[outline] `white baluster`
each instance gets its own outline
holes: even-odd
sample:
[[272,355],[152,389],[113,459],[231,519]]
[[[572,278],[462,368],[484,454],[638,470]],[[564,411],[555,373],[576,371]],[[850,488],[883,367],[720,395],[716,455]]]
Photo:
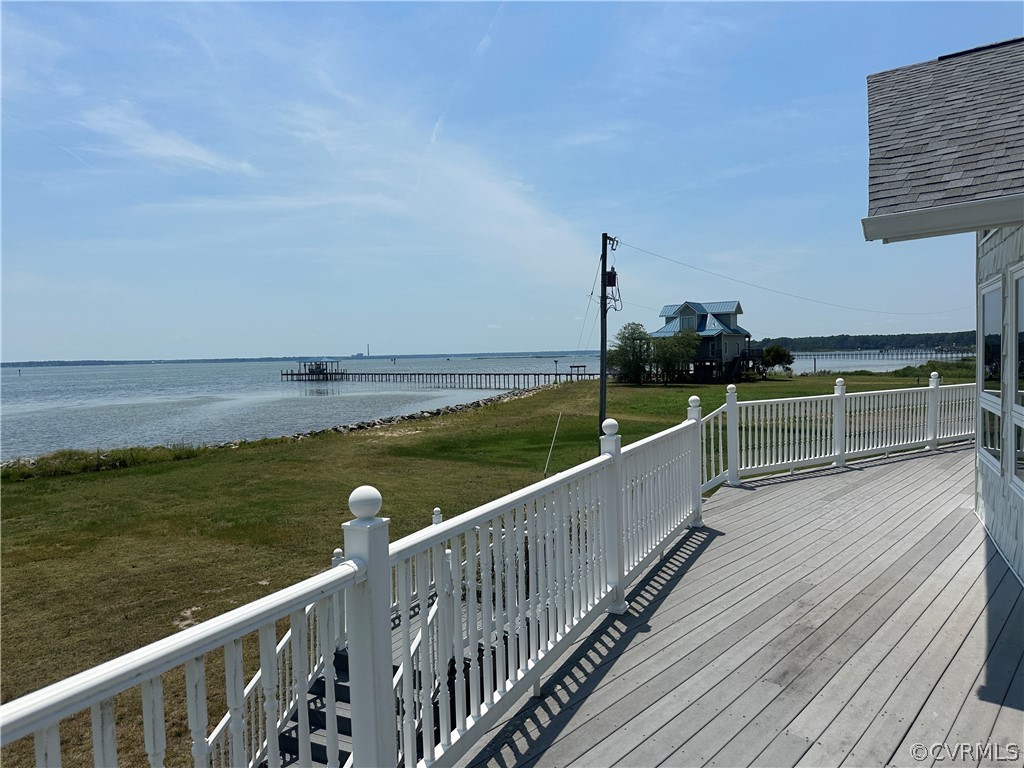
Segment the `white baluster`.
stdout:
[[430,563],[429,552],[420,552],[415,557],[415,576],[419,600],[420,656],[420,710],[425,758],[428,763],[433,760],[435,747],[434,734],[434,718],[431,694],[435,679],[435,672],[431,650],[433,643],[433,627],[429,624]]
[[526,587],[527,573],[527,554],[525,548],[525,510],[518,508],[512,511],[513,527],[515,533],[516,559],[517,564],[516,573],[516,620],[515,624],[517,640],[519,677],[526,673],[528,666],[528,640],[526,635],[527,617]]
[[495,690],[494,683],[495,668],[494,661],[496,655],[493,608],[496,597],[493,586],[493,573],[492,540],[493,520],[480,528],[480,545],[482,592],[481,600],[482,616],[482,634],[484,641],[483,659],[484,701],[489,704],[493,703]]
[[465,644],[465,634],[463,626],[462,550],[461,537],[457,536],[451,541],[454,549],[447,552],[450,579],[452,584],[452,655],[454,663],[454,680],[456,715],[455,730],[462,734],[466,729],[465,678],[464,666]]
[[91,713],[92,720],[93,755],[95,768],[107,768],[117,765],[117,757],[115,723],[114,703],[112,699],[105,699],[97,705],[93,705]]
[[208,764],[208,745],[206,739],[208,717],[205,672],[205,663],[203,657],[197,657],[185,663],[186,681],[186,695],[188,714],[188,722],[192,740],[192,750],[193,760],[196,768],[206,768]]
[[259,628],[259,636],[261,671],[260,683],[263,691],[265,719],[265,737],[267,745],[267,759],[269,768],[281,768],[281,758],[278,740],[278,703],[277,686],[278,668],[275,625],[271,622]]
[[518,609],[516,588],[519,572],[519,565],[516,548],[516,535],[513,511],[509,511],[501,516],[503,536],[502,545],[504,572],[504,605],[503,630],[507,639],[506,663],[508,681],[513,683],[520,678],[517,669],[518,650],[517,643],[518,637],[516,631]]
[[36,764],[39,768],[60,768],[62,762],[60,745],[59,726],[55,724],[35,733],[34,741]]
[[438,606],[437,620],[438,624],[437,669],[439,680],[439,708],[440,742],[442,749],[450,747],[453,728],[451,720],[451,693],[448,686],[449,672],[452,654],[452,640],[451,633],[453,602],[450,565],[449,561],[450,551],[437,544],[434,548],[433,557]]
[[413,685],[415,675],[412,665],[412,640],[410,628],[411,618],[411,560],[406,560],[397,564],[396,577],[396,587],[399,606],[400,624],[400,645],[402,650],[401,683],[402,718],[403,750],[404,763],[408,768],[412,768],[416,761],[416,748],[415,705]]
[[308,694],[308,641],[306,615],[304,609],[298,609],[290,614],[292,673],[292,698],[296,703],[298,747],[299,751],[298,760],[300,765],[308,767],[312,763],[310,736]]
[[166,734],[162,683],[161,678],[157,676],[142,683],[141,688],[143,715],[144,742],[149,763],[152,768],[161,768],[164,764],[166,745]]
[[479,582],[477,578],[478,564],[478,551],[480,547],[480,527],[478,526],[467,533],[466,539],[467,559],[467,583],[466,587],[467,627],[469,631],[468,645],[470,656],[470,679],[471,715],[475,718],[480,717],[480,707],[481,695],[479,662],[480,628],[478,621],[478,596]]
[[236,639],[225,645],[225,679],[227,703],[230,718],[228,726],[230,741],[230,765],[247,765],[245,730],[246,726],[245,715],[245,683],[241,639]]

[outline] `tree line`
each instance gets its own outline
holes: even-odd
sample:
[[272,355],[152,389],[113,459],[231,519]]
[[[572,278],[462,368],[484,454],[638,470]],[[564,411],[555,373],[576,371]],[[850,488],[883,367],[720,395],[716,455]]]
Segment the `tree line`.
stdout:
[[825,351],[843,351],[897,349],[974,349],[976,342],[975,330],[968,331],[906,334],[876,334],[791,337],[767,337],[752,344],[756,347],[765,349],[776,344],[792,351],[804,352]]

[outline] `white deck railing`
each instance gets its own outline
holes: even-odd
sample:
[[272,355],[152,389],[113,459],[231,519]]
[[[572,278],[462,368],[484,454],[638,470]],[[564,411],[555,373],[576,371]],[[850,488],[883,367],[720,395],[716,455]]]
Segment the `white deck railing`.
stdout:
[[[264,754],[272,761],[279,756],[275,748],[267,750],[267,734],[276,734],[280,724],[280,701],[291,699],[291,691],[307,685],[307,606],[314,605],[325,626],[331,626],[334,598],[366,579],[366,567],[353,559],[307,580],[4,705],[0,710],[0,731],[4,745],[34,734],[36,765],[50,768],[61,765],[62,755],[59,727],[61,721],[83,710],[92,709],[92,759],[95,766],[118,765],[118,744],[126,738],[115,723],[141,723],[141,733],[135,733],[150,766],[162,766],[167,758],[164,676],[184,670],[188,730],[191,736],[191,753],[195,765],[210,765],[206,658],[222,652],[224,660],[223,695],[228,707],[228,765],[247,766],[253,754]],[[264,709],[246,712],[246,680],[243,670],[243,643],[251,638],[258,647],[261,671],[259,700]],[[277,621],[286,619],[290,626],[292,680],[279,679]],[[114,698],[127,691],[137,691],[141,697],[141,712],[123,713],[115,719]],[[332,658],[335,646],[334,634],[325,631],[320,634],[319,655]],[[178,731],[185,723],[171,722],[169,727]]]
[[739,402],[735,385],[727,387],[726,405],[704,418],[704,491],[726,483],[737,486],[742,478],[784,470],[828,464],[843,466],[847,460],[973,439],[975,434],[976,388],[973,384],[942,386],[934,372],[927,387],[846,394],[844,379],[837,379],[832,395]]
[[[841,466],[851,458],[970,439],[974,436],[975,386],[940,387],[935,374],[927,388],[848,394],[840,378],[832,395],[739,403],[735,386],[728,387],[726,405],[702,419],[698,398],[692,397],[686,422],[622,449],[614,420],[606,421],[600,457],[388,545],[388,522],[378,517],[381,495],[365,485],[350,496],[349,505],[357,519],[344,525],[347,559],[336,559],[335,567],[301,583],[0,707],[0,736],[4,745],[34,734],[37,766],[61,765],[60,723],[77,712],[92,708],[94,765],[117,765],[117,745],[138,738],[152,767],[164,764],[168,726],[180,731],[184,724],[165,722],[163,679],[183,669],[192,760],[198,766],[279,766],[281,758],[273,737],[295,711],[300,765],[310,763],[308,708],[300,703],[312,679],[325,674],[325,711],[334,712],[333,650],[348,643],[354,766],[398,765],[453,764],[493,727],[527,688],[538,689],[541,677],[601,614],[626,610],[625,589],[688,527],[701,526],[701,491],[756,474],[831,463]],[[227,702],[227,714],[209,729],[206,656],[223,651],[225,661],[224,686],[212,699]],[[130,734],[116,731],[114,698],[131,689],[141,694],[141,734],[137,714],[120,715]],[[258,645],[259,672],[246,686],[241,652],[244,644]],[[326,743],[338,744],[335,718],[326,717]],[[291,625],[280,639],[276,624],[283,619]],[[337,765],[338,749],[327,749],[330,764]]]

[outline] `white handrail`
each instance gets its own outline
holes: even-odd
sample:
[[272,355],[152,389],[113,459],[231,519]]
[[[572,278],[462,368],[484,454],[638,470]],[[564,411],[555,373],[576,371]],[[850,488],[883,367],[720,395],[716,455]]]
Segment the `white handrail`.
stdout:
[[141,685],[223,646],[237,638],[254,632],[274,621],[336,592],[365,581],[365,565],[350,559],[336,567],[246,605],[209,620],[3,705],[0,709],[3,745],[46,729],[68,716],[109,699],[122,692]]

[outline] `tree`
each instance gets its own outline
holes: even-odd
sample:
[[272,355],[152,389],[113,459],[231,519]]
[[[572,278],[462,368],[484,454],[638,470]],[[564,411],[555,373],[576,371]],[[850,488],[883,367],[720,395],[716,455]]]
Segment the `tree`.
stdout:
[[614,347],[608,350],[608,365],[616,369],[620,380],[635,384],[643,384],[648,379],[648,368],[651,361],[652,340],[645,328],[639,323],[632,322],[624,324],[614,338]]
[[689,371],[689,367],[693,360],[699,343],[699,337],[694,330],[685,330],[670,336],[653,339],[653,363],[660,373],[663,381],[667,383],[679,381],[681,377]]
[[794,358],[791,352],[781,345],[774,344],[764,349],[761,364],[764,374],[778,367],[785,368],[791,367],[794,362]]

